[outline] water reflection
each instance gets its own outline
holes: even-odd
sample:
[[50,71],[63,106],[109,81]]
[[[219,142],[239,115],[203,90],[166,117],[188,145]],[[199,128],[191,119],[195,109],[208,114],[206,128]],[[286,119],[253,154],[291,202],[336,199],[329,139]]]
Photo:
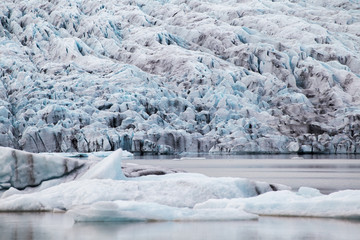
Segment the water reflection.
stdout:
[[161,222],[115,223],[78,223],[74,224],[71,218],[63,214],[41,213],[24,213],[20,214],[10,213],[0,213],[0,227],[1,239],[9,239],[18,240],[22,239],[33,240],[67,239],[88,240],[122,239],[120,240],[152,239],[156,240],[163,239],[184,239],[188,240],[195,239],[205,239],[209,240],[216,239],[275,239],[279,240],[284,239],[308,239],[345,240],[359,239],[360,233],[360,221],[350,221],[335,219],[297,218],[262,217],[257,221],[201,222]]
[[[94,224],[89,225],[98,233],[103,233],[114,232],[117,239],[209,239],[207,240],[218,239],[325,239],[329,240],[334,239],[345,239],[349,240],[358,238],[360,231],[360,223],[329,219],[293,218],[282,218],[264,217],[257,221],[219,222],[170,222],[148,223],[124,224],[118,224],[114,223],[110,224]],[[88,224],[75,224],[75,228],[89,227]]]

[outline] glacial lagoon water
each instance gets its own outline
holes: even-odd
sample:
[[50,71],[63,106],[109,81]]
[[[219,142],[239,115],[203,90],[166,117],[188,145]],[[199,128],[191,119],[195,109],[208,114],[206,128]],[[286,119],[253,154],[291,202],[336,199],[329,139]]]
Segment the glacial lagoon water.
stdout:
[[245,178],[272,183],[278,183],[290,186],[295,190],[302,186],[312,187],[318,189],[325,194],[340,190],[351,189],[360,189],[360,155],[356,155],[352,154],[348,155],[344,154],[332,155],[293,155],[279,154],[277,155],[230,155],[226,156],[212,155],[199,155],[169,156],[138,156],[133,159],[123,161],[144,165],[152,165],[183,170],[187,172],[201,173],[213,177],[236,177]]
[[[260,217],[258,221],[192,222],[140,222],[118,223],[74,223],[69,216],[59,213],[0,213],[0,239],[28,240],[73,239],[81,240],[104,239],[188,239],[307,239],[346,240],[359,239],[360,233],[360,221],[352,221],[341,219],[302,218],[272,217]],[[324,193],[345,189],[360,189],[360,159],[355,155],[304,155],[300,156],[284,155],[255,155],[233,156],[193,155],[189,156],[137,157],[124,161],[134,163],[161,166],[184,170],[188,172],[196,172],[216,177],[226,176],[251,178],[255,180],[286,184],[292,186],[295,190],[300,186],[309,186],[318,188]]]

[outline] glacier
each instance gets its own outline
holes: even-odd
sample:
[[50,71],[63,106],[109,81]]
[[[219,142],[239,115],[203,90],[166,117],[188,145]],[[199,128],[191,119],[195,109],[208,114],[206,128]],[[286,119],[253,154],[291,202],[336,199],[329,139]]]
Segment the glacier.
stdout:
[[113,151],[120,148],[136,153],[169,154],[187,152],[238,153],[360,153],[360,67],[360,15],[359,0],[224,0],[176,0],[158,1],[154,0],[98,1],[92,0],[40,1],[3,0],[0,5],[0,145],[33,152],[78,152]]

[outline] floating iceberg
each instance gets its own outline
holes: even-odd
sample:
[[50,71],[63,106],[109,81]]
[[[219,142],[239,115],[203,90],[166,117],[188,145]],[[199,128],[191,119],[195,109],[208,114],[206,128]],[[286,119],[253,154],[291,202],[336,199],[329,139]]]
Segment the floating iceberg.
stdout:
[[349,219],[360,219],[360,190],[349,190],[341,191],[325,195],[320,194],[316,189],[304,188],[300,188],[297,193],[285,190],[277,192],[270,192],[254,197],[250,198],[236,199],[210,200],[206,202],[195,205],[194,209],[235,209],[240,209],[250,213],[261,215],[280,216],[316,217],[348,218]]
[[[186,207],[191,208],[196,204],[211,199],[249,197],[254,196],[269,191],[273,191],[269,184],[263,183],[257,183],[246,179],[228,178],[211,178],[200,174],[182,173],[176,173],[160,176],[148,176],[137,178],[130,178],[126,180],[100,179],[92,179],[76,180],[64,183],[39,191],[26,194],[17,194],[9,196],[0,200],[0,211],[51,211],[55,209],[62,209],[67,210],[79,205],[87,205],[102,201],[114,201],[119,200],[128,201],[151,202],[174,207]],[[287,188],[280,185],[279,188]]]
[[152,221],[150,220],[164,221],[223,220],[242,220],[257,219],[257,215],[301,217],[344,218],[360,220],[360,190],[351,190],[341,191],[327,195],[312,195],[307,193],[308,189],[304,192],[304,188],[300,188],[298,193],[286,190],[275,192],[268,192],[258,196],[247,198],[221,199],[212,199],[202,203],[197,204],[192,208],[177,208],[151,203],[126,202],[122,201],[108,202],[100,202],[91,205],[70,210],[69,214],[73,216],[76,221]]
[[[26,152],[9,148],[0,147],[0,166],[0,194],[4,197],[20,193],[37,191],[57,185],[61,183],[71,181],[75,179],[99,179],[103,178],[118,179],[124,179],[127,177],[134,177],[152,175],[162,175],[172,173],[183,172],[185,171],[174,169],[170,169],[154,166],[145,166],[134,164],[121,164],[121,159],[134,156],[130,153],[120,149],[114,152],[110,152],[90,153],[86,154],[82,153],[45,153],[39,154]],[[82,160],[75,158],[81,156]],[[104,161],[100,161],[104,156]]]
[[12,187],[19,189],[23,189],[27,187],[34,187],[39,185],[43,182],[49,180],[63,178],[73,173],[78,172],[81,168],[85,166],[85,162],[80,160],[47,155],[29,153],[9,148],[0,147],[0,190]]

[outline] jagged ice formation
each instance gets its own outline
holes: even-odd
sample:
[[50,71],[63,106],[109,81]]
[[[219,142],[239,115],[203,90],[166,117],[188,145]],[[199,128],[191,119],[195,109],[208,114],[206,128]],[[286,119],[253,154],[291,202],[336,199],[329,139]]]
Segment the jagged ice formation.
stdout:
[[0,191],[11,187],[22,190],[28,187],[35,187],[46,181],[63,178],[77,172],[85,166],[87,162],[76,159],[64,158],[57,156],[44,155],[29,153],[9,148],[0,147],[1,156],[0,157]]
[[360,69],[360,0],[272,0],[190,0],[148,1],[144,0],[110,1],[83,0],[49,1],[33,0],[29,1],[5,0],[0,2],[0,145],[36,152],[61,152],[74,151],[85,152],[114,150],[120,148],[135,152],[150,153],[201,152],[228,152],[233,153],[256,152],[281,153],[293,152],[352,153],[360,151],[360,109],[359,105]]

